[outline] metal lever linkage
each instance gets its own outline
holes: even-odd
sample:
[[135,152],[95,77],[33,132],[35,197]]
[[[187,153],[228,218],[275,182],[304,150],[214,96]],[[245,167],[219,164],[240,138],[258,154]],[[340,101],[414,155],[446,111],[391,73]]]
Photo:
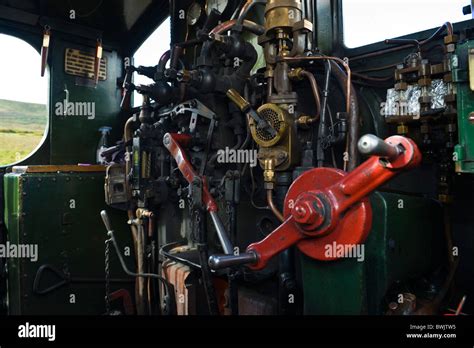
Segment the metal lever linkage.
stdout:
[[264,268],[272,257],[295,244],[306,255],[314,259],[325,261],[335,260],[344,256],[333,256],[325,254],[326,246],[334,243],[344,245],[356,245],[364,242],[370,232],[372,221],[372,209],[367,196],[400,172],[418,165],[421,161],[421,154],[413,140],[399,136],[392,136],[384,141],[372,135],[364,135],[358,144],[361,152],[372,157],[349,173],[333,168],[316,168],[305,172],[294,181],[285,197],[284,210],[285,221],[264,239],[248,246],[245,253],[238,255],[214,255],[209,258],[210,267],[216,269],[246,264],[250,269],[257,270]]

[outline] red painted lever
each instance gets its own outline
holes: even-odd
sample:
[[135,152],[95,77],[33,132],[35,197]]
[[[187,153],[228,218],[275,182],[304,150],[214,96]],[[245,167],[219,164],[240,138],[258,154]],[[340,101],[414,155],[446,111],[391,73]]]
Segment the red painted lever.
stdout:
[[[361,138],[358,146],[362,153],[374,155],[349,174],[332,168],[316,168],[303,173],[291,186],[285,198],[284,216],[286,220],[275,230],[264,239],[248,246],[246,252],[248,256],[240,255],[241,260],[247,259],[248,267],[255,270],[263,269],[270,259],[280,252],[296,244],[301,251],[312,258],[325,261],[337,259],[339,257],[326,255],[325,246],[334,243],[354,246],[364,242],[371,228],[372,214],[367,195],[375,190],[403,170],[418,165],[421,161],[421,154],[416,145],[411,139],[399,136],[392,136],[384,141],[373,136],[368,135]],[[232,256],[215,256],[209,259],[210,267],[219,268],[233,266]]]
[[172,133],[166,133],[163,139],[164,146],[167,148],[176,162],[180,171],[188,183],[192,184],[196,179],[203,179],[202,190],[203,191],[202,198],[207,210],[210,212],[217,212],[217,205],[210,193],[208,189],[207,182],[204,177],[201,178],[197,173],[188,159],[186,154],[182,147],[188,145],[191,139],[191,135]]
[[200,180],[202,183],[202,201],[210,215],[223,249],[226,254],[230,254],[233,252],[233,248],[223,224],[220,219],[217,213],[218,207],[215,201],[209,191],[207,182],[204,176],[199,176],[192,165],[182,147],[188,145],[191,139],[191,136],[184,134],[170,133],[166,133],[163,138],[163,143],[175,160],[181,173],[188,183],[191,184],[196,180]]

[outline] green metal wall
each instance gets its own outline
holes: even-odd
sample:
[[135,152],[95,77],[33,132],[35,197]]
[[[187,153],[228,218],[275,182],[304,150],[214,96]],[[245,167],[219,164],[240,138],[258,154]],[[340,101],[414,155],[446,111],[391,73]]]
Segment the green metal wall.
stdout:
[[365,261],[359,262],[355,259],[346,259],[330,262],[315,261],[305,256],[301,258],[305,304],[304,308],[305,314],[337,315],[381,314],[386,310],[381,301],[392,284],[397,280],[404,281],[418,278],[444,260],[443,247],[442,213],[439,204],[432,200],[393,193],[377,192],[370,197],[373,210],[373,223],[371,232],[365,244]]
[[[104,242],[106,238],[106,232],[99,214],[105,207],[103,186],[104,182],[104,172],[96,173],[58,173],[8,174],[4,176],[5,206],[5,220],[10,243],[19,244],[37,244],[39,257],[37,262],[33,262],[28,259],[12,258],[8,259],[8,297],[10,314],[101,314],[105,312],[105,283],[74,283],[60,288],[46,295],[38,295],[33,292],[33,283],[39,267],[44,264],[49,264],[73,277],[104,279]],[[124,212],[108,209],[119,242],[122,247],[130,246],[131,256],[125,256],[130,268],[134,268],[132,243]],[[112,270],[112,278],[127,278],[120,268],[114,250],[111,254]],[[52,272],[46,272],[40,284],[41,289],[47,288],[60,280]],[[132,286],[130,282],[112,285],[112,291],[121,288],[127,288],[133,296]],[[75,303],[70,303],[70,294],[75,294]]]

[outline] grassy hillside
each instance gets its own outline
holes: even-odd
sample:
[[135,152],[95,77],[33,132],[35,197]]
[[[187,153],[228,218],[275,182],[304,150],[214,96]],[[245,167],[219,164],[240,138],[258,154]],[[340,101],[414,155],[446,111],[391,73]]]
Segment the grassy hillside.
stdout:
[[5,165],[20,160],[34,150],[41,140],[47,123],[47,110],[46,105],[20,102],[0,99],[0,165]]

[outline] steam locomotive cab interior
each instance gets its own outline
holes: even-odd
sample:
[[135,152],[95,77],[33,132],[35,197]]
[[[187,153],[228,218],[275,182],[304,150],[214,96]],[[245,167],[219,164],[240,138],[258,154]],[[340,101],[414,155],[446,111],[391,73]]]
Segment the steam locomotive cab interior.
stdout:
[[[0,0],[0,70],[12,78],[0,79],[0,151],[15,150],[13,140],[35,132],[33,110],[44,110],[37,144],[28,152],[1,163],[0,310],[3,314],[216,315],[362,315],[471,314],[474,294],[474,218],[470,210],[474,203],[474,37],[471,5],[462,1],[448,1],[450,13],[392,1],[392,10],[369,0],[370,7],[353,0],[138,0],[68,1]],[[7,102],[7,92],[25,96],[34,76],[43,80],[44,104]],[[20,63],[29,55],[7,43],[14,38],[30,46],[35,70],[18,76],[32,67]]]

